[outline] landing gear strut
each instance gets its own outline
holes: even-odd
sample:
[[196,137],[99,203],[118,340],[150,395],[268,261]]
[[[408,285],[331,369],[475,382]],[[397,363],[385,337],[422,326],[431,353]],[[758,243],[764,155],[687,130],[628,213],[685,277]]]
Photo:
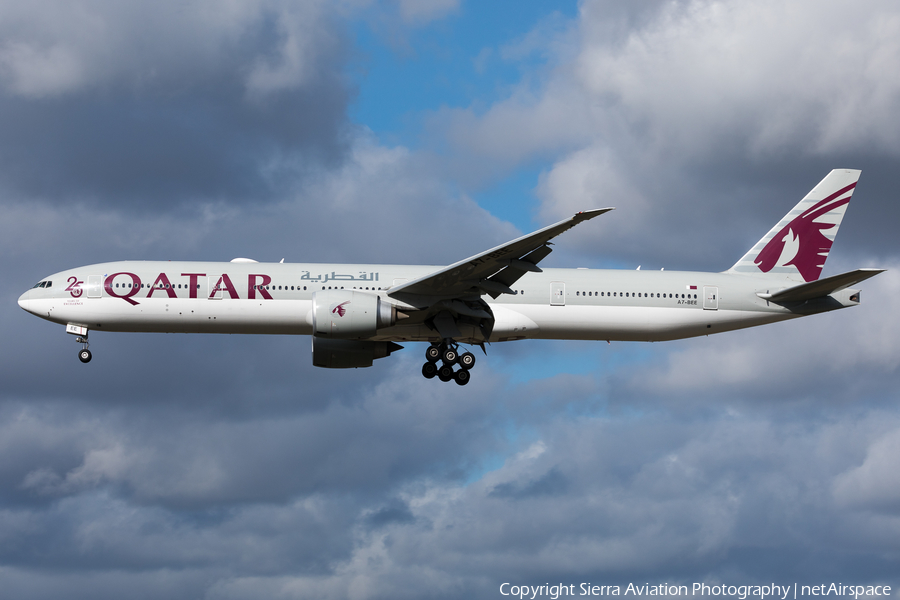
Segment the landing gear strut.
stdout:
[[[426,349],[425,356],[427,361],[422,368],[422,375],[430,380],[436,376],[442,381],[447,382],[453,380],[459,385],[466,385],[469,381],[471,376],[469,370],[475,365],[475,356],[470,352],[459,353],[459,345],[451,339],[446,339],[441,342],[433,344]],[[461,367],[455,371],[453,367],[457,364]],[[438,360],[442,363],[439,367]]]
[[92,355],[89,349],[88,350],[89,345],[88,338],[87,334],[76,338],[76,342],[82,344],[82,349],[78,353],[79,360],[83,363],[87,363],[91,361]]

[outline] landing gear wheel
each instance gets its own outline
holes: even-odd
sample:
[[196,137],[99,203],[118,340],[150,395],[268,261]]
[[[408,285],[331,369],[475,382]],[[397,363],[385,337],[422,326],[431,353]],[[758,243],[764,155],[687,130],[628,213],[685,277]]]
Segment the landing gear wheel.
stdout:
[[427,379],[433,379],[438,372],[438,368],[434,362],[427,362],[423,364],[422,371],[423,376]]
[[449,382],[454,377],[454,373],[452,367],[448,365],[444,365],[438,369],[437,375],[440,380],[444,382]]
[[449,347],[444,350],[442,357],[443,361],[448,364],[454,364],[458,358],[458,354],[455,348]]
[[470,352],[466,352],[459,356],[458,361],[463,370],[468,370],[474,367],[476,360],[475,355]]
[[454,379],[458,385],[463,386],[467,384],[470,380],[471,375],[468,370],[464,369],[460,369],[454,373]]
[[92,357],[91,352],[87,349],[81,349],[78,354],[79,360],[83,363],[89,363]]
[[428,361],[433,363],[439,361],[441,354],[440,347],[433,345],[426,348],[425,356]]

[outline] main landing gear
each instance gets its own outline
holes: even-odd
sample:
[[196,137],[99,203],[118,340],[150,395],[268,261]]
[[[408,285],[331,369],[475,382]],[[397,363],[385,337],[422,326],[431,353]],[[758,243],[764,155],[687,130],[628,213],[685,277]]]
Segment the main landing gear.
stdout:
[[[442,381],[447,382],[454,379],[458,385],[466,385],[470,379],[470,370],[476,362],[475,355],[470,352],[459,353],[458,343],[448,339],[438,344],[433,344],[427,348],[425,354],[427,362],[422,366],[422,375],[430,380],[436,376]],[[454,370],[454,365],[459,365],[459,369]]]
[[78,359],[83,363],[87,363],[91,361],[92,355],[89,349],[88,350],[89,345],[87,333],[83,336],[76,337],[76,342],[82,344],[82,349],[78,353]]

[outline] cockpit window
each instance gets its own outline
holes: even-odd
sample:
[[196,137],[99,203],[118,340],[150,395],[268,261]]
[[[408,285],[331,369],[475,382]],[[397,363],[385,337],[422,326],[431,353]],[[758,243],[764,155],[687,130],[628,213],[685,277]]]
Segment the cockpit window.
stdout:
[[42,281],[34,285],[32,289],[50,287],[50,286],[52,282],[48,281]]

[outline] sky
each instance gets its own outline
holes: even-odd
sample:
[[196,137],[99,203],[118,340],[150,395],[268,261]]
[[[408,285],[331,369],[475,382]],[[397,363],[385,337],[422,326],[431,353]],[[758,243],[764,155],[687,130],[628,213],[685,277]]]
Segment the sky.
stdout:
[[[900,585],[900,250],[897,240],[900,139],[900,8],[894,0],[757,2],[691,1],[476,2],[461,0],[160,0],[0,1],[0,234],[3,346],[0,350],[0,584],[6,597],[29,599],[438,599],[501,598],[500,584],[822,584]],[[448,264],[588,208],[615,206],[616,210],[559,237],[546,266],[725,271],[834,167],[863,171],[823,277],[864,266],[889,269],[863,284],[860,307],[745,331],[659,344],[535,341],[491,345],[465,388],[421,378],[423,344],[414,344],[365,370],[314,369],[307,337],[94,333],[91,364],[80,364],[72,335],[17,308],[16,297],[51,272],[111,260],[231,260]]]

